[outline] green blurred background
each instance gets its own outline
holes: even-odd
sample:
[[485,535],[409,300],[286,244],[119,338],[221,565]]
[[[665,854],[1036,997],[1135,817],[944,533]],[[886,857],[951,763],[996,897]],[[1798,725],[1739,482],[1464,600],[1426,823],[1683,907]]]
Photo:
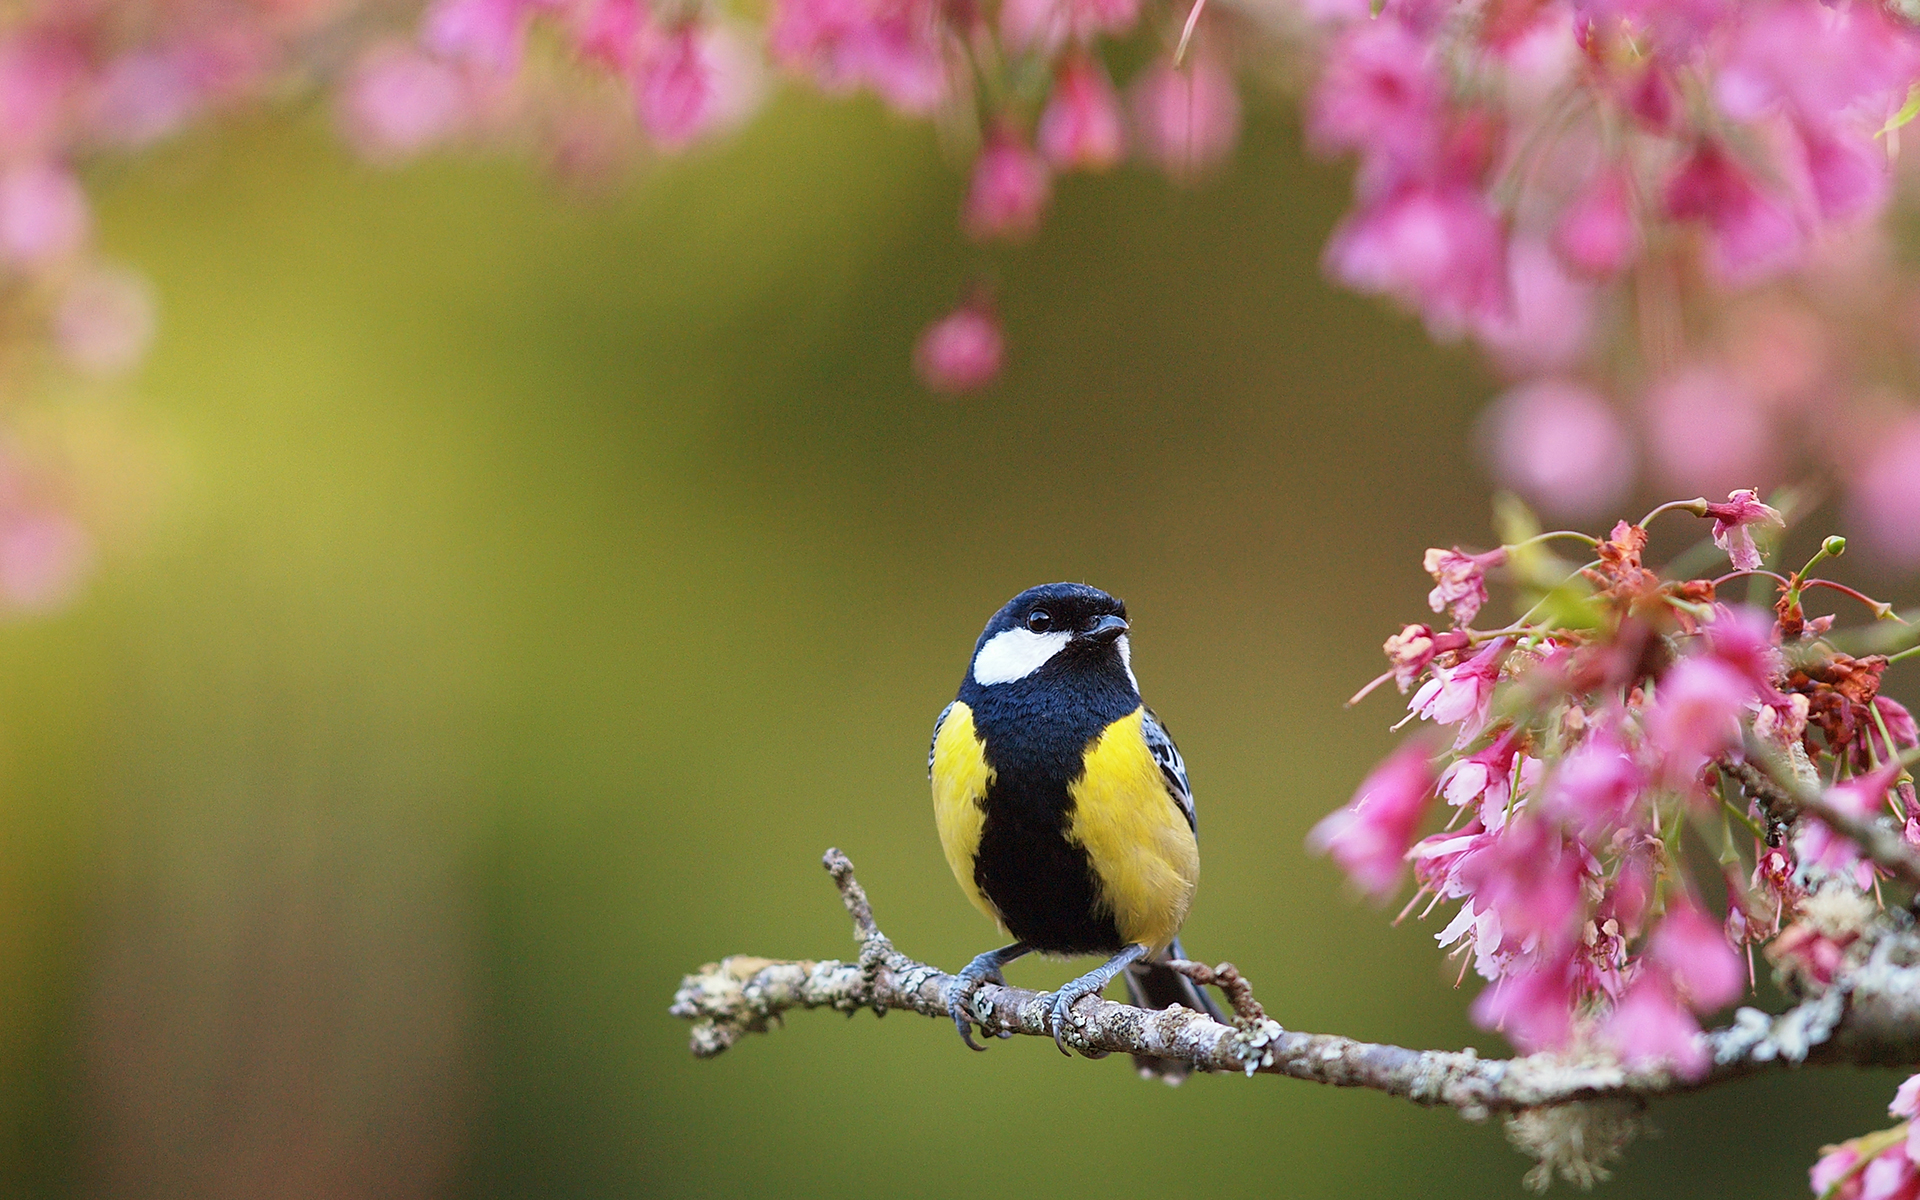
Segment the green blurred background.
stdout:
[[[784,96],[738,140],[601,196],[565,195],[522,164],[441,160],[391,174],[353,165],[313,113],[178,145],[103,187],[103,244],[152,274],[162,299],[162,338],[131,399],[91,417],[137,433],[133,466],[163,479],[147,530],[118,544],[85,599],[63,615],[0,630],[0,1190],[18,1196],[291,1197],[913,1196],[922,1194],[1517,1195],[1525,1167],[1493,1125],[1278,1079],[1201,1078],[1173,1091],[1028,1040],[968,1055],[943,1022],[813,1014],[702,1063],[665,1007],[682,972],[730,952],[821,958],[854,950],[819,854],[846,848],[901,947],[952,968],[995,938],[948,877],[929,820],[924,746],[986,615],[1024,585],[1083,578],[1124,596],[1136,618],[1137,670],[1193,767],[1207,871],[1186,943],[1200,957],[1237,961],[1284,1024],[1420,1045],[1501,1047],[1471,1028],[1428,924],[1392,929],[1301,842],[1390,743],[1391,699],[1344,711],[1388,631],[1425,613],[1422,547],[1487,540],[1487,486],[1466,448],[1491,381],[1408,322],[1323,284],[1316,256],[1346,197],[1344,173],[1302,159],[1290,113],[1255,111],[1235,167],[1193,192],[1139,172],[1067,181],[1036,244],[986,261],[954,232],[961,183],[928,133],[869,106]],[[1801,1196],[1817,1146],[1877,1125],[1897,1076],[1832,1073],[1760,1081],[1657,1108],[1661,1136],[1634,1147],[1609,1196]],[[929,398],[909,377],[907,348],[985,263],[998,281],[1016,361],[998,388],[960,401]],[[1022,962],[1013,980],[1048,987],[1071,968]]]

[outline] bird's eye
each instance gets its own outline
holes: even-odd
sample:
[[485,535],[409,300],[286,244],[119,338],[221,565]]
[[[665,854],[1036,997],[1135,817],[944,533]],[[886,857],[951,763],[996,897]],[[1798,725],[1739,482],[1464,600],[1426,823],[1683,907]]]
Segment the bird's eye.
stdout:
[[1027,619],[1027,628],[1031,631],[1037,633],[1045,633],[1052,625],[1052,615],[1045,610],[1038,609],[1031,612]]

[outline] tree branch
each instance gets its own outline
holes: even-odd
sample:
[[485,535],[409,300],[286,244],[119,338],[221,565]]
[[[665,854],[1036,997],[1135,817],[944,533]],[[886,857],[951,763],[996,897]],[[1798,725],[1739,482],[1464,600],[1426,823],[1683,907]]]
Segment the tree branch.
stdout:
[[[1777,1016],[1740,1008],[1732,1025],[1707,1034],[1713,1063],[1702,1077],[1687,1080],[1663,1069],[1629,1069],[1607,1055],[1544,1054],[1485,1060],[1474,1051],[1419,1051],[1336,1036],[1286,1031],[1262,1012],[1243,979],[1230,968],[1180,964],[1188,974],[1227,989],[1238,1016],[1232,1026],[1182,1008],[1152,1011],[1091,997],[1074,1009],[1081,1027],[1069,1040],[1090,1057],[1120,1052],[1183,1060],[1200,1071],[1276,1074],[1335,1086],[1370,1088],[1423,1105],[1452,1107],[1470,1119],[1580,1101],[1611,1100],[1641,1101],[1798,1064],[1894,1065],[1920,1061],[1920,940],[1903,912],[1878,920],[1851,946],[1832,986]],[[825,857],[862,944],[858,961],[780,961],[736,955],[684,977],[670,1012],[694,1022],[690,1046],[698,1057],[716,1056],[748,1033],[763,1032],[793,1009],[830,1008],[839,1012],[904,1010],[946,1021],[945,992],[953,976],[899,953],[880,930],[847,856],[830,849]],[[1052,1037],[1046,1024],[1050,995],[986,983],[974,994],[973,1013],[989,1034]]]
[[1785,824],[1800,814],[1811,815],[1857,845],[1865,856],[1895,878],[1920,894],[1920,856],[1906,841],[1902,832],[1882,820],[1858,818],[1829,802],[1816,785],[1809,786],[1799,779],[1783,755],[1753,737],[1747,738],[1745,760],[1721,759],[1719,766],[1732,775],[1772,823]]

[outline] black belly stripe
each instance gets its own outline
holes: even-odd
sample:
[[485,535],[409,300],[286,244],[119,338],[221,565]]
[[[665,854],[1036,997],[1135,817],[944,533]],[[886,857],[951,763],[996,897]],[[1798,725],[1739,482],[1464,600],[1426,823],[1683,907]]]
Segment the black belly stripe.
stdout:
[[984,755],[996,773],[984,801],[985,820],[974,864],[974,882],[999,911],[1011,935],[1041,951],[1066,955],[1112,954],[1125,947],[1110,910],[1100,903],[1096,882],[1085,849],[1066,840],[1073,807],[1069,784],[1082,774],[1085,748],[1112,722],[1131,713],[1141,702],[1116,661],[1111,672],[1059,671],[1072,665],[1063,655],[1028,679],[984,689],[969,682],[959,695],[972,708]]
[[1063,826],[1071,807],[1062,785],[1060,797],[1051,803],[1035,805],[1036,796],[994,795],[1001,790],[997,780],[987,796],[986,819],[974,864],[974,882],[999,910],[1011,935],[1042,951],[1061,954],[1111,954],[1125,947],[1110,912],[1101,907],[1086,850],[1067,841]]

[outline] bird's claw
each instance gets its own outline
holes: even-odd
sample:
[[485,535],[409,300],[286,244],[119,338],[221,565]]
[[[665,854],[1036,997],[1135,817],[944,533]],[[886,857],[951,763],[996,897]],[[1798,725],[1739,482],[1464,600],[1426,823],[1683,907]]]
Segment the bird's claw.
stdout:
[[1056,993],[1049,1015],[1049,1023],[1056,1046],[1064,1056],[1071,1057],[1072,1052],[1067,1041],[1067,1028],[1071,1024],[1077,1034],[1079,1025],[1072,1012],[1073,1006],[1087,993],[1075,991],[1069,987]]
[[[948,1011],[967,1047],[975,1051],[983,1051],[987,1048],[973,1039],[973,1025],[979,1020],[972,1012],[971,1003],[973,995],[980,985],[988,982],[1004,986],[1004,976],[998,967],[982,968],[977,960],[960,971],[949,986],[946,998]],[[1000,1038],[1011,1037],[1010,1031],[988,1031],[982,1023],[981,1030]]]

